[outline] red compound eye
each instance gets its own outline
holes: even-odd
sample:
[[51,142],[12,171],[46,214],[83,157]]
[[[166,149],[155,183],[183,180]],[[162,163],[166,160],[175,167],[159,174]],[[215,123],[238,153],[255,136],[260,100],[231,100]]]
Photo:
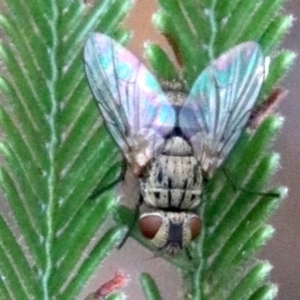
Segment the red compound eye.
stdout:
[[190,220],[191,239],[192,240],[193,240],[200,234],[202,225],[201,222],[201,221],[198,216],[193,216]]
[[144,237],[148,238],[149,239],[153,239],[159,230],[163,222],[161,216],[153,214],[148,214],[150,215],[141,216],[140,220],[139,221],[139,226],[140,230]]

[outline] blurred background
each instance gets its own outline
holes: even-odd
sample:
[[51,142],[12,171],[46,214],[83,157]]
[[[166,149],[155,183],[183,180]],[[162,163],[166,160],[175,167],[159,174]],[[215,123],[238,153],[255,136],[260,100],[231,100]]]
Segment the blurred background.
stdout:
[[[281,84],[290,92],[281,104],[279,110],[285,118],[285,124],[274,146],[275,151],[281,153],[281,166],[274,180],[274,185],[280,184],[289,187],[289,195],[270,221],[276,230],[274,237],[268,243],[263,251],[259,253],[259,258],[269,260],[274,267],[271,276],[271,281],[277,284],[279,288],[279,293],[277,299],[286,300],[296,300],[300,298],[300,169],[300,63],[298,59],[293,69]],[[153,275],[157,282],[165,300],[182,298],[179,293],[181,281],[175,269],[159,258],[154,258],[152,253],[140,246],[133,240],[129,239],[120,251],[115,251],[106,261],[104,265],[92,279],[86,290],[93,291],[97,287],[114,276],[116,270],[121,269],[130,274],[131,280],[124,290],[130,300],[138,300],[143,299],[138,282],[139,272],[146,271]],[[134,28],[134,38],[129,48],[141,59],[144,41],[151,40],[166,45],[165,40],[155,32],[151,22],[151,16],[156,10],[155,1],[143,0],[138,0],[131,14],[126,23],[127,28]],[[294,15],[294,25],[284,42],[282,47],[298,53],[300,48],[300,22],[298,18],[300,14],[300,0],[290,0],[285,6],[286,13]]]

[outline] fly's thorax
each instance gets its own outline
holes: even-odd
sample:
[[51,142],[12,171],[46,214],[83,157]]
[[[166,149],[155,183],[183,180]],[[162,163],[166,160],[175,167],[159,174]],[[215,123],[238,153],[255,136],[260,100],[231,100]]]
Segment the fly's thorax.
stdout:
[[185,247],[198,236],[201,230],[201,220],[195,213],[179,212],[181,213],[171,212],[156,211],[154,212],[142,214],[139,219],[139,224],[140,230],[145,238],[150,239],[154,247],[159,250],[164,250],[168,253],[173,255],[179,252],[183,248]]
[[180,137],[176,136],[168,139],[161,154],[157,156],[149,166],[146,172],[146,176],[140,180],[141,191],[143,198],[147,205],[158,208],[180,210],[189,210],[199,206],[202,181],[202,171],[198,164],[196,159],[192,154],[192,150],[187,141]]
[[172,105],[178,106],[182,106],[186,101],[187,97],[188,94],[187,89],[183,83],[179,81],[169,81],[167,82],[162,82],[162,88],[167,97]]

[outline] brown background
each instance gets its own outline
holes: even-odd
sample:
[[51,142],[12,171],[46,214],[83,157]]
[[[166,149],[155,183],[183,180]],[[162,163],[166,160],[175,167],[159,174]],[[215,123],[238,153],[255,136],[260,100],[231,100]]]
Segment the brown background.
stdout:
[[[277,299],[288,300],[300,299],[300,196],[300,146],[300,67],[299,60],[295,66],[282,84],[289,90],[289,95],[281,105],[280,110],[285,117],[284,127],[275,145],[275,151],[281,153],[281,167],[274,180],[275,184],[279,183],[289,187],[289,196],[270,221],[277,230],[273,238],[259,255],[262,259],[268,259],[274,267],[271,277],[271,281],[278,283],[279,293]],[[104,282],[112,277],[116,269],[123,269],[130,274],[131,280],[125,289],[128,299],[135,300],[143,299],[138,282],[139,273],[146,270],[156,279],[162,292],[163,300],[180,299],[180,280],[175,269],[158,258],[153,258],[152,254],[138,245],[130,239],[121,250],[114,253],[106,262],[87,288],[93,290],[94,286]],[[134,29],[134,38],[130,49],[139,56],[142,52],[143,41],[148,40],[165,43],[163,39],[154,30],[151,23],[151,14],[156,10],[155,1],[143,0],[138,0],[126,26]],[[296,18],[293,28],[284,42],[283,47],[298,52],[300,47],[300,22]],[[295,17],[300,16],[300,0],[294,0],[285,5],[286,11]]]

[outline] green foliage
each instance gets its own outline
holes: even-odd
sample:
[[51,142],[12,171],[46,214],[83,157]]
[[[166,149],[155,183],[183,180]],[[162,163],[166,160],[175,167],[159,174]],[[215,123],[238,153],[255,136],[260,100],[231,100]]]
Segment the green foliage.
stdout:
[[5,72],[0,81],[0,88],[3,95],[0,111],[0,124],[3,135],[0,147],[2,161],[0,177],[0,184],[6,200],[6,207],[1,210],[0,221],[0,299],[74,299],[99,264],[120,241],[125,233],[121,226],[105,227],[108,231],[104,233],[102,225],[116,208],[116,195],[111,192],[102,193],[94,199],[88,198],[101,180],[103,189],[118,178],[120,171],[120,161],[116,147],[100,121],[99,115],[84,76],[82,60],[82,47],[90,32],[99,30],[115,36],[124,41],[128,38],[128,33],[118,28],[130,6],[130,1],[118,0],[97,1],[94,6],[88,7],[81,1],[56,0],[48,1],[35,1],[3,0],[7,11],[0,16],[0,24],[6,36],[1,45],[1,59],[5,67]]
[[[122,293],[117,292],[113,292],[104,298],[106,299],[104,300],[125,300],[126,298],[126,296]],[[91,294],[83,300],[100,300],[105,299],[101,296],[96,295],[94,294],[95,293]]]
[[[165,35],[173,48],[175,55],[182,70],[182,76],[187,82],[189,86],[193,83],[201,71],[207,66],[208,62],[219,56],[222,53],[239,43],[249,40],[256,40],[261,44],[267,55],[278,45],[289,28],[292,22],[292,18],[283,14],[280,10],[284,0],[274,0],[260,1],[252,0],[248,1],[194,0],[181,1],[165,0],[159,0],[160,9],[154,19],[154,23],[161,33]],[[159,55],[162,66],[171,64],[168,57],[164,58],[163,54],[159,53],[162,49],[157,50],[153,55],[154,45],[145,50],[149,60],[159,78],[164,79],[164,71],[156,67],[156,60]],[[278,72],[277,79],[285,75],[287,71],[285,63]]]
[[[121,170],[121,155],[101,121],[84,76],[82,61],[82,46],[91,31],[101,31],[123,42],[128,41],[130,33],[118,28],[130,7],[130,0],[100,0],[90,7],[77,0],[52,0],[46,1],[3,0],[6,6],[6,13],[0,15],[0,23],[5,36],[0,49],[5,72],[0,79],[0,90],[4,96],[0,108],[0,124],[3,135],[0,145],[1,160],[0,183],[6,202],[0,214],[0,299],[74,299],[99,264],[120,241],[124,235],[124,226],[130,223],[134,212],[117,205],[115,194],[108,189],[119,178]],[[189,299],[256,299],[274,299],[277,288],[267,280],[271,268],[269,264],[252,258],[273,234],[273,228],[265,222],[287,192],[284,188],[278,188],[268,194],[261,193],[278,165],[279,156],[270,152],[269,147],[282,123],[279,116],[268,118],[257,131],[243,135],[223,166],[230,178],[220,169],[204,188],[203,201],[199,209],[204,225],[201,237],[186,251],[175,257],[163,256],[181,270]],[[173,62],[160,46],[148,43],[146,54],[154,72],[160,80],[184,79],[189,87],[211,60],[238,43],[252,39],[258,41],[267,55],[272,55],[270,71],[259,101],[263,101],[289,69],[294,59],[294,54],[288,51],[274,52],[290,26],[292,19],[281,11],[283,0],[252,0],[246,1],[230,0],[159,0],[160,8],[154,19],[155,26],[169,39],[177,61]],[[146,299],[161,299],[155,281],[148,275],[143,273],[140,279]],[[150,247],[135,227],[131,235],[144,246]],[[113,213],[117,225],[107,228],[106,221]],[[123,299],[121,293],[108,296],[112,299]]]
[[[280,156],[270,152],[269,147],[282,123],[281,117],[273,116],[265,121],[256,132],[247,133],[243,135],[223,166],[217,171],[212,180],[206,185],[202,196],[203,200],[200,210],[204,225],[201,237],[191,246],[190,253],[191,259],[187,259],[183,253],[179,256],[186,260],[185,267],[179,257],[169,260],[181,269],[187,290],[186,298],[191,299],[219,299],[275,299],[277,288],[267,280],[271,269],[269,262],[263,262],[253,259],[253,255],[260,249],[273,234],[273,228],[266,224],[267,219],[277,207],[286,194],[286,188],[279,188],[267,193],[261,192],[278,166]],[[273,52],[291,25],[292,18],[283,14],[281,8],[283,0],[262,1],[252,0],[248,1],[196,0],[179,1],[169,0],[159,0],[160,8],[154,19],[155,25],[169,40],[177,60],[180,76],[174,75],[174,71],[166,75],[165,71],[157,66],[158,58],[162,66],[172,63],[159,46],[150,44],[146,51],[148,59],[157,76],[163,80],[167,77],[175,79],[181,76],[190,87],[202,70],[217,56],[239,43],[249,40],[257,40],[261,45],[266,55],[272,55],[269,74],[258,102],[266,98],[291,67],[295,54],[288,51]]]
[[142,273],[140,277],[140,282],[144,293],[147,300],[160,300],[162,299],[159,292],[158,288],[154,280],[150,275],[146,273]]

